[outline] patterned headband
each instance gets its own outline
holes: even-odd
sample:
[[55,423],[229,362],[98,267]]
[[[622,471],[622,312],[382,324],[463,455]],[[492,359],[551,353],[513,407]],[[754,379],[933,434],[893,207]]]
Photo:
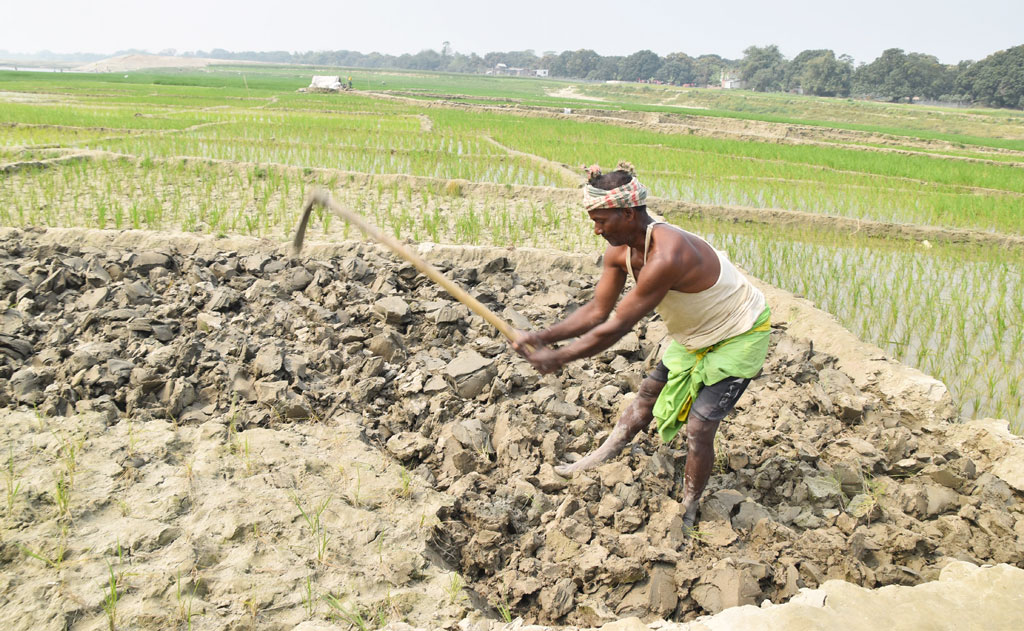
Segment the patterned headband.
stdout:
[[611,190],[601,189],[588,184],[583,187],[583,204],[586,211],[601,209],[625,208],[641,206],[645,205],[645,201],[649,190],[634,176],[628,183]]

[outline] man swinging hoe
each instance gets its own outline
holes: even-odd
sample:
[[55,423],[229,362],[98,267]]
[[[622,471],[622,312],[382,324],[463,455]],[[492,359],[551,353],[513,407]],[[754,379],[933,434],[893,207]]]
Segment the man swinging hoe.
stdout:
[[[731,411],[752,378],[759,372],[767,354],[770,329],[770,312],[763,294],[738,271],[725,255],[696,235],[653,218],[646,210],[647,188],[638,181],[631,165],[621,162],[616,170],[603,175],[597,166],[588,168],[588,181],[583,190],[583,205],[594,224],[594,231],[608,242],[601,274],[593,298],[566,318],[544,330],[520,331],[512,346],[542,373],[552,373],[571,361],[596,354],[612,346],[652,310],[659,313],[673,339],[656,368],[642,380],[635,399],[618,420],[610,435],[599,448],[576,462],[555,468],[563,477],[598,465],[614,457],[656,417],[660,438],[668,444],[685,425],[687,444],[683,498],[685,526],[692,527],[714,460],[714,436],[723,418]],[[631,276],[636,285],[617,301]],[[552,343],[576,337],[571,343],[554,348]]]

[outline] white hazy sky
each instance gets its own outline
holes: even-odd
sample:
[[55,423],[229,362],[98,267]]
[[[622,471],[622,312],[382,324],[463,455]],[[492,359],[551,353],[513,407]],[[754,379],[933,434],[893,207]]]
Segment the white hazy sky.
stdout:
[[0,14],[0,49],[26,53],[39,51],[108,53],[127,48],[188,51],[213,49],[298,51],[343,49],[394,54],[415,53],[428,48],[437,50],[448,40],[455,51],[466,53],[533,49],[537,53],[590,48],[603,55],[626,55],[647,48],[661,55],[676,51],[694,55],[714,53],[738,59],[747,46],[777,44],[788,59],[805,49],[829,48],[869,63],[888,47],[935,55],[943,63],[982,58],[997,51],[1024,43],[1024,0],[858,0],[835,2],[828,0],[595,0],[568,2],[533,0],[499,3],[476,0],[401,1],[395,0],[330,1],[228,0],[73,0],[7,0]]

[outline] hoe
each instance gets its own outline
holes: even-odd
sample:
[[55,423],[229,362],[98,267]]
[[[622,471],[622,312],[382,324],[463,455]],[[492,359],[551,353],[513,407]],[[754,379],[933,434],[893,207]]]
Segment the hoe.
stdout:
[[308,222],[313,208],[318,206],[325,208],[356,226],[371,239],[386,246],[396,254],[443,288],[453,297],[493,326],[508,340],[513,341],[517,338],[514,328],[508,323],[444,275],[436,268],[399,241],[383,233],[357,213],[336,203],[325,189],[319,189],[311,192],[304,205],[300,221],[293,242],[293,253],[297,255],[301,251]]

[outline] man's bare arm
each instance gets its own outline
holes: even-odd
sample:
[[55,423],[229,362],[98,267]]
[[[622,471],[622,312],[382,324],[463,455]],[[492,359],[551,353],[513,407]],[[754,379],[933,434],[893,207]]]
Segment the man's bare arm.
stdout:
[[605,253],[602,274],[595,289],[594,297],[563,320],[546,329],[535,332],[536,337],[544,345],[571,338],[583,334],[606,321],[625,285],[626,278],[625,273],[615,262],[613,248],[609,247]]
[[639,278],[637,285],[627,293],[616,309],[614,316],[593,327],[572,344],[553,352],[558,363],[563,365],[573,360],[594,355],[610,347],[635,326],[639,320],[652,311],[660,302],[677,281],[678,270],[672,261],[661,258],[647,262]]

